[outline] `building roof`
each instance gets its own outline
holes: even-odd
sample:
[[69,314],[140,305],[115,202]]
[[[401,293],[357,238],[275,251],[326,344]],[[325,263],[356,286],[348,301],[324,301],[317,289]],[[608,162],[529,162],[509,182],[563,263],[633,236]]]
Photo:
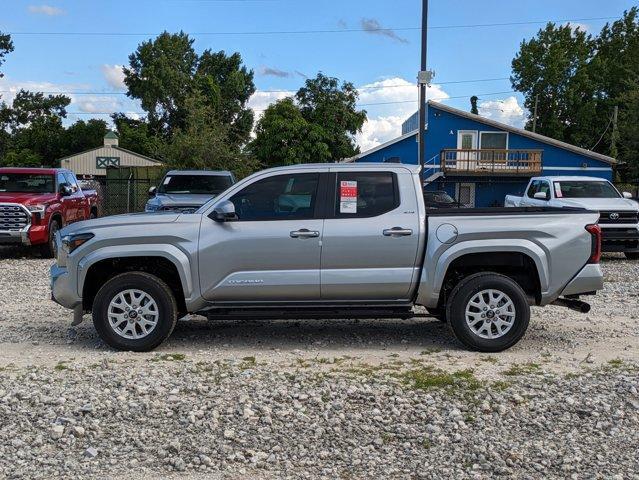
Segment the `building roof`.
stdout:
[[106,139],[117,139],[119,138],[117,134],[111,130],[110,129],[104,137]]
[[522,129],[478,115],[448,106],[441,103],[430,100],[428,103],[429,108],[434,108],[440,110],[475,121],[506,131],[510,132],[547,144],[560,148],[601,161],[612,164],[616,164],[617,160],[612,157],[604,155],[564,142],[536,133]]
[[63,160],[70,159],[74,157],[105,148],[112,149],[130,154],[160,165],[164,163],[159,160],[157,160],[142,154],[117,146],[110,146],[106,147],[104,145],[90,149],[65,157],[58,159],[57,162],[62,162]]
[[[430,100],[427,106],[437,109],[459,116],[488,125],[492,126],[501,130],[510,132],[550,145],[576,153],[597,160],[614,165],[618,163],[615,158],[597,153],[589,150],[536,133],[519,128],[458,109]],[[349,158],[342,160],[342,162],[349,163],[411,137],[417,135],[417,129],[371,149]]]

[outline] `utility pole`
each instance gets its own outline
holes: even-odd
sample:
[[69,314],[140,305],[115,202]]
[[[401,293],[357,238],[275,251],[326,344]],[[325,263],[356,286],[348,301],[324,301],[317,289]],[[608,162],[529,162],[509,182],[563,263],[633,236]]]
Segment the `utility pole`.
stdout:
[[537,117],[538,105],[539,98],[539,94],[536,94],[535,97],[534,111],[533,120],[533,124],[532,131],[535,132],[536,132]]
[[613,158],[616,158],[618,154],[616,145],[617,141],[618,133],[618,126],[617,128],[618,120],[618,107],[619,106],[615,105],[613,110],[612,127],[611,141],[610,154]]
[[423,186],[423,180],[425,160],[425,139],[426,117],[426,96],[427,86],[430,81],[431,76],[427,69],[427,41],[428,9],[428,0],[422,0],[422,25],[421,48],[421,62],[420,71],[418,76],[419,94],[419,110],[418,114],[419,118],[418,145],[419,150],[418,155],[419,163],[422,169],[420,174],[421,178],[421,183]]

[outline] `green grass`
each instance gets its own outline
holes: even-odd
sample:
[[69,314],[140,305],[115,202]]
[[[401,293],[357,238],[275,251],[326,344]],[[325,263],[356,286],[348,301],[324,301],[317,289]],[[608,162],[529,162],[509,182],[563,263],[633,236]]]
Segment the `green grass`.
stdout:
[[526,364],[514,365],[507,370],[502,373],[507,376],[516,376],[530,374],[538,373],[540,369],[540,365],[536,363],[524,363]]
[[69,367],[65,364],[68,362],[62,361],[61,361],[56,364],[54,368],[56,371],[60,371],[67,370]]
[[442,349],[438,347],[430,347],[420,352],[420,355],[424,356],[427,355],[435,354],[441,352]]
[[623,360],[619,359],[614,359],[609,361],[608,360],[608,365],[614,368],[618,368],[623,366],[624,364]]

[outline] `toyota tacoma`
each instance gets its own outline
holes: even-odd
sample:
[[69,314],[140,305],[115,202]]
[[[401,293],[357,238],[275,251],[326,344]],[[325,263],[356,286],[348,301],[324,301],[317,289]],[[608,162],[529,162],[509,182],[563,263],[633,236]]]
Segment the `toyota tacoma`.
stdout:
[[56,302],[74,311],[74,323],[81,322],[83,313],[92,312],[94,326],[106,344],[121,350],[148,351],[160,345],[172,332],[178,319],[190,313],[229,319],[304,318],[410,318],[426,314],[415,306],[425,306],[430,314],[448,322],[455,336],[467,347],[482,351],[502,351],[519,341],[528,327],[531,305],[557,304],[585,312],[590,306],[578,298],[603,288],[603,278],[599,263],[601,234],[596,211],[544,208],[451,209],[425,210],[418,166],[361,163],[288,166],[262,171],[240,181],[193,213],[139,214],[116,216],[70,225],[57,233],[57,261],[51,268],[52,297]]

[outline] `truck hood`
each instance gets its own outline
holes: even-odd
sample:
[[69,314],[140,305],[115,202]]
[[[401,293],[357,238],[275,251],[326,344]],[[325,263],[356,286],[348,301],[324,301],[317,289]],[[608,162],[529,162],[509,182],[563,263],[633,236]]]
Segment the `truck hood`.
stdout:
[[15,203],[24,205],[43,204],[49,203],[54,201],[57,199],[57,195],[53,193],[28,193],[6,192],[0,192],[0,203]]
[[216,196],[211,194],[158,194],[147,202],[150,204],[164,207],[195,206],[200,207]]
[[167,224],[175,222],[180,215],[176,213],[167,212],[165,213],[152,213],[154,214],[139,213],[109,216],[96,219],[78,222],[64,227],[61,231],[61,235],[93,231],[110,228],[127,227],[135,226],[144,228],[145,225],[150,225]]
[[563,206],[583,208],[591,210],[607,211],[608,210],[631,211],[639,211],[639,204],[633,200],[622,198],[580,198],[578,199],[557,199],[558,203]]

